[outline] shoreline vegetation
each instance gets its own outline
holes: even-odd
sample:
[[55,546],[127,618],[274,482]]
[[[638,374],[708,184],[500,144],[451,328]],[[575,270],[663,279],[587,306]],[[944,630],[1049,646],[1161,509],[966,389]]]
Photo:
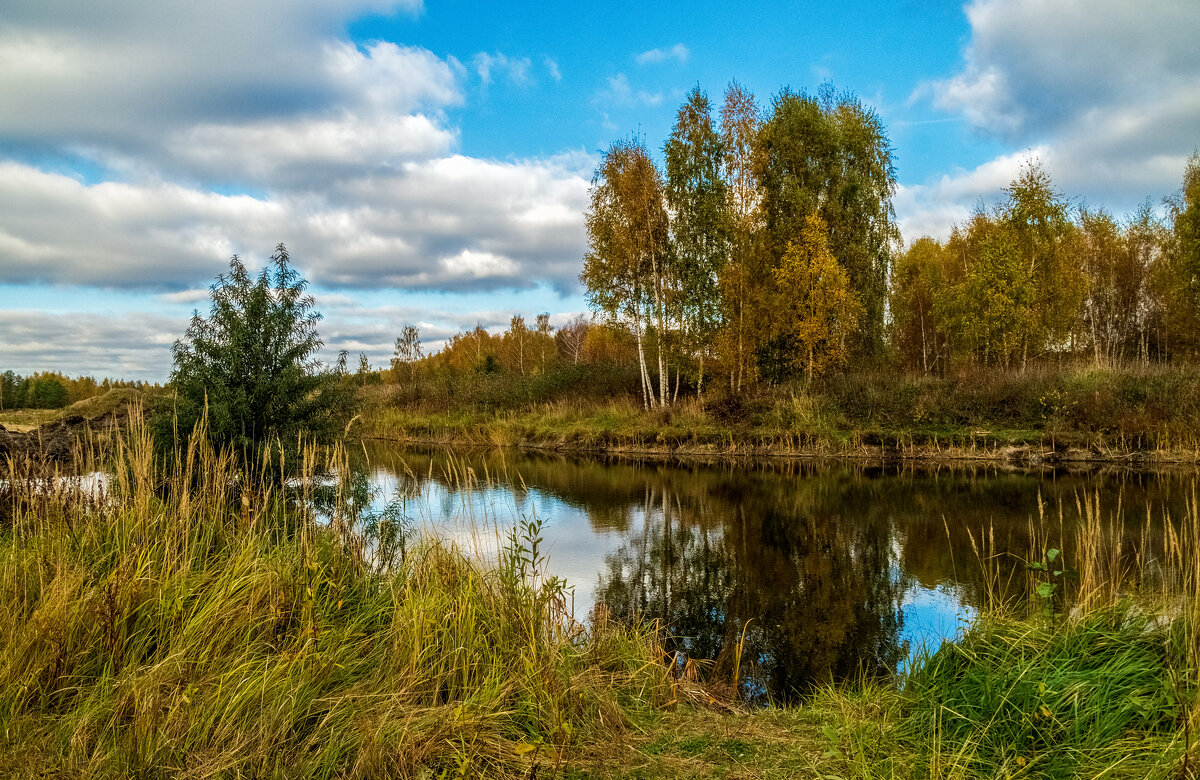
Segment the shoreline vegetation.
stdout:
[[[547,569],[536,520],[506,533],[482,529],[475,549],[412,534],[398,514],[367,514],[347,480],[314,477],[348,473],[344,448],[300,447],[303,469],[288,478],[267,462],[252,466],[208,443],[202,423],[187,443],[163,455],[137,413],[123,435],[76,451],[75,463],[113,475],[106,482],[58,478],[51,463],[13,459],[0,494],[0,773],[15,778],[195,777],[200,778],[539,777],[598,778],[655,777],[1194,777],[1200,750],[1195,744],[1200,566],[1200,511],[1193,501],[1182,517],[1148,518],[1136,549],[1122,547],[1124,517],[1092,513],[1065,543],[1049,535],[1036,539],[1019,584],[1002,580],[985,538],[973,552],[995,599],[958,641],[935,648],[901,680],[862,680],[820,687],[799,704],[750,710],[738,700],[735,681],[710,676],[701,659],[682,660],[663,653],[661,626],[619,624],[599,608],[587,617],[571,615],[561,582]],[[1066,562],[1051,543],[1073,550]]]
[[[857,459],[874,462],[983,463],[1033,468],[1061,465],[1188,466],[1200,465],[1200,369],[1188,365],[1119,368],[1071,367],[1019,371],[976,372],[961,378],[937,378],[875,373],[852,373],[819,385],[765,388],[751,396],[680,400],[672,408],[645,410],[634,396],[616,391],[597,398],[596,386],[619,385],[623,378],[619,365],[557,367],[545,375],[516,378],[504,375],[430,376],[415,382],[386,382],[381,374],[354,378],[360,413],[346,431],[349,437],[428,446],[511,447],[552,452],[656,457],[733,459],[763,457]],[[149,410],[169,401],[169,391],[116,389],[60,409],[0,412],[0,455],[39,451],[60,460],[70,456],[72,439],[102,433],[108,424],[123,425],[132,407],[142,404]]]
[[1016,372],[977,372],[960,379],[853,373],[816,387],[767,388],[748,398],[685,399],[668,409],[646,410],[630,395],[598,399],[588,389],[618,372],[617,367],[572,370],[566,381],[552,377],[521,382],[478,377],[469,383],[430,379],[417,385],[377,384],[361,388],[362,415],[357,432],[364,438],[440,446],[508,446],[564,452],[693,457],[821,457],[934,462],[973,461],[1033,467],[1063,463],[1149,465],[1200,464],[1200,371],[1183,365],[1113,369],[1086,367]]

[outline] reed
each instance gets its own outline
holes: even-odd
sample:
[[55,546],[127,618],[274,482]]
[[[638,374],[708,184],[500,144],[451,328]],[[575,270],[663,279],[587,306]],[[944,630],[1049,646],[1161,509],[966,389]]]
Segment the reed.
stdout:
[[300,463],[280,470],[281,448],[265,450],[257,469],[207,445],[201,431],[162,458],[138,416],[112,453],[79,453],[85,476],[63,474],[35,463],[10,463],[3,484],[4,513],[0,515],[0,775],[17,778],[310,777],[526,776],[564,764],[581,745],[612,738],[627,729],[630,708],[665,700],[671,693],[654,633],[606,622],[589,629],[573,619],[560,582],[545,575],[536,547],[536,521],[506,537],[488,559],[432,538],[410,540],[402,554],[382,560],[353,503],[333,501],[344,510],[321,517],[313,494],[321,487],[345,498],[354,487],[321,474],[345,474],[345,451],[301,447]]

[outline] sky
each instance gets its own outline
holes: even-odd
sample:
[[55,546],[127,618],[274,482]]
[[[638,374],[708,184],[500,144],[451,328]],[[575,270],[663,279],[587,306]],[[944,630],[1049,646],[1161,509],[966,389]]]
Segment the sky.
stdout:
[[716,105],[734,78],[766,105],[782,87],[813,92],[825,83],[856,94],[883,119],[893,148],[898,182],[894,205],[903,238],[944,237],[982,203],[995,202],[1026,161],[1036,157],[1071,202],[1123,215],[1178,191],[1187,158],[1200,143],[1200,3],[1195,0],[1009,0],[865,2],[511,3],[403,0],[216,0],[167,4],[158,0],[0,0],[0,369],[164,381],[171,371],[171,343],[182,336],[193,310],[207,311],[209,286],[234,254],[257,269],[282,241],[317,299],[327,361],[342,348],[385,367],[404,324],[417,324],[427,352],[476,323],[499,332],[514,314],[549,312],[557,325],[588,308],[577,279],[586,245],[583,217],[592,173],[609,143],[639,133],[658,156],[686,93],[698,85]]

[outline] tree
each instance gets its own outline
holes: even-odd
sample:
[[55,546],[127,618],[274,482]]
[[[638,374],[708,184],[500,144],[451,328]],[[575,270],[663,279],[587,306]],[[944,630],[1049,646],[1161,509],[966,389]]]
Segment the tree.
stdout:
[[422,359],[423,354],[418,327],[407,323],[403,329],[402,334],[395,342],[394,356],[391,361],[392,374],[395,381],[399,381],[401,370],[405,371],[410,384],[415,383],[416,369],[416,363]]
[[47,374],[34,378],[30,383],[26,400],[26,405],[31,408],[44,409],[57,409],[66,406],[68,401],[68,392],[66,387],[58,377]]
[[[590,195],[591,204],[585,216],[589,245],[580,277],[592,306],[606,313],[610,319],[630,326],[636,340],[644,406],[648,408],[667,403],[667,384],[662,347],[665,315],[665,298],[669,251],[668,240],[668,217],[663,204],[663,180],[641,141],[625,140],[614,142],[606,152],[593,177]],[[658,335],[659,385],[656,392],[647,369],[644,344],[646,329],[652,322]]]
[[830,251],[846,271],[852,287],[865,309],[858,330],[858,351],[864,355],[879,354],[883,343],[884,307],[891,254],[898,237],[891,200],[896,185],[891,146],[880,118],[849,93],[838,95],[827,85],[816,97],[783,89],[774,100],[772,113],[759,132],[759,153],[755,158],[771,250],[778,263],[811,214],[818,214],[828,227]]
[[1027,267],[1024,273],[1031,283],[1035,316],[1021,334],[1020,357],[1022,368],[1027,364],[1031,350],[1035,355],[1050,349],[1060,349],[1066,345],[1079,319],[1087,281],[1078,263],[1073,261],[1068,250],[1074,229],[1069,219],[1067,201],[1053,186],[1050,176],[1037,160],[1029,160],[1007,189],[1008,199],[1002,208],[1001,219],[1022,261]]
[[947,329],[954,350],[986,365],[1010,366],[1016,361],[1024,362],[1028,347],[1039,327],[1036,289],[1033,269],[1023,256],[1017,235],[1009,223],[980,211],[966,226],[955,226],[947,249],[961,269],[956,269],[955,279],[934,302],[939,319]]
[[510,327],[503,337],[507,367],[510,370],[514,369],[524,376],[527,372],[526,360],[531,346],[531,334],[522,315],[513,315],[510,322]]
[[535,341],[540,359],[540,373],[545,374],[547,369],[547,358],[555,354],[555,342],[553,334],[554,329],[550,324],[550,314],[546,312],[541,312],[536,317]]
[[897,259],[892,271],[890,302],[892,342],[903,366],[918,369],[927,375],[944,367],[946,339],[936,312],[937,301],[947,283],[946,274],[947,252],[939,243],[927,236],[916,241]]
[[690,92],[684,105],[680,107],[672,133],[664,148],[666,163],[666,200],[672,211],[672,241],[676,257],[674,272],[678,284],[677,301],[684,325],[684,341],[688,351],[698,362],[697,393],[703,394],[704,360],[720,322],[720,302],[717,285],[720,272],[728,253],[725,183],[721,175],[724,152],[720,136],[714,127],[708,97],[697,87]]
[[760,191],[756,172],[757,138],[761,123],[760,112],[753,94],[733,81],[727,88],[720,114],[721,139],[727,203],[725,207],[729,244],[729,257],[723,266],[719,281],[724,325],[718,338],[721,352],[730,368],[730,390],[740,392],[744,382],[753,379],[753,341],[748,331],[756,319],[753,292],[763,277],[762,271]]
[[7,370],[2,374],[0,374],[0,410],[7,409],[14,409],[19,407],[17,400],[17,391],[20,386],[22,378],[11,370]]
[[1167,245],[1166,260],[1157,280],[1164,309],[1163,315],[1168,352],[1175,356],[1195,356],[1200,354],[1200,153],[1193,153],[1188,161],[1180,194],[1167,202],[1171,229]]
[[1128,359],[1146,356],[1147,283],[1158,246],[1159,225],[1147,205],[1127,224],[1121,227],[1107,212],[1082,210],[1079,216],[1079,227],[1074,233],[1072,250],[1076,256],[1070,263],[1083,269],[1087,282],[1081,320],[1084,343],[1090,344],[1094,361],[1099,364],[1114,364]]
[[558,346],[559,354],[574,365],[578,365],[583,354],[585,342],[590,325],[588,320],[582,315],[578,315],[559,329],[555,335],[555,340]]
[[218,276],[210,289],[211,307],[207,318],[195,312],[184,336],[173,345],[174,368],[170,377],[176,401],[157,421],[156,429],[165,435],[175,429],[185,437],[207,416],[207,433],[215,443],[231,445],[248,457],[264,444],[276,442],[281,446],[294,446],[301,435],[327,442],[343,431],[352,413],[352,397],[336,373],[324,370],[314,356],[322,344],[316,327],[320,317],[312,297],[305,293],[307,283],[290,264],[285,246],[279,243],[269,265],[254,279],[236,255],[231,258],[228,271]]
[[798,239],[790,243],[775,274],[778,296],[776,309],[778,323],[773,341],[787,350],[786,367],[800,370],[811,380],[844,363],[848,357],[847,340],[856,330],[864,310],[849,282],[848,275],[830,252],[826,226],[818,215],[808,216]]
[[360,386],[364,386],[370,383],[373,375],[366,352],[360,352],[359,361],[359,365],[356,374],[356,381]]

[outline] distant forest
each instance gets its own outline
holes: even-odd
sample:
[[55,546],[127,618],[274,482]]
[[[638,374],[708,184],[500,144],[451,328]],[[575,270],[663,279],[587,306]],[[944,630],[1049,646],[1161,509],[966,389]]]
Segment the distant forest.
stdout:
[[104,379],[98,382],[92,377],[81,377],[71,378],[63,374],[47,372],[23,376],[10,370],[0,373],[0,410],[26,409],[56,409],[87,399],[116,388],[135,388],[142,389],[158,386],[145,382]]

